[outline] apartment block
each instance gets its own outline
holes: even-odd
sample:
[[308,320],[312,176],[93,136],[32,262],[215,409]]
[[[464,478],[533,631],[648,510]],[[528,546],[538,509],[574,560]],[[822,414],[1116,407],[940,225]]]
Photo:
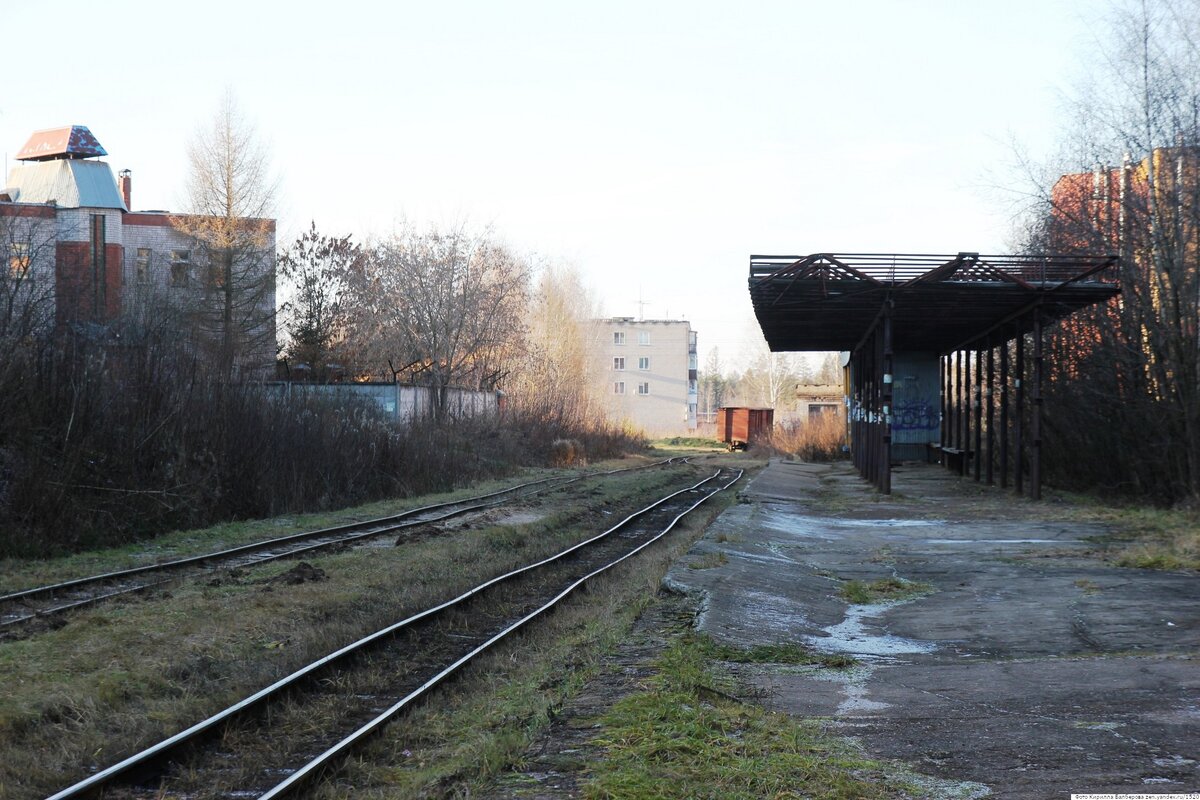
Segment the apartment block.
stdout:
[[637,320],[631,317],[615,317],[591,321],[591,349],[596,390],[610,419],[632,425],[654,436],[677,435],[695,432],[697,424],[697,335],[686,320]]

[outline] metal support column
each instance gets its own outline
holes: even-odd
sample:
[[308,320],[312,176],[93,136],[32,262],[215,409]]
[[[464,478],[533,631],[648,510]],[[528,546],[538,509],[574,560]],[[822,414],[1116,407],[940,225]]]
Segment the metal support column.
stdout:
[[1024,468],[1024,415],[1025,411],[1024,396],[1024,374],[1025,370],[1024,347],[1024,334],[1019,334],[1016,340],[1015,389],[1014,454],[1014,489],[1017,494],[1023,494],[1024,482],[1023,478]]
[[962,447],[963,453],[960,473],[961,477],[967,477],[969,473],[971,457],[971,418],[972,408],[971,354],[969,350],[963,350],[963,375],[962,414],[963,418],[962,422],[963,438]]
[[965,449],[963,439],[962,391],[963,387],[962,374],[962,351],[955,351],[955,427],[954,448],[960,450]]
[[1008,487],[1009,451],[1009,352],[1008,343],[1004,342],[1001,347],[1000,354],[1000,460],[999,468],[1000,476],[1000,485],[1003,489]]
[[871,467],[871,481],[877,489],[883,490],[883,472],[886,466],[883,462],[883,338],[876,326],[875,332],[871,336],[872,342],[875,346],[875,361],[873,374],[875,379],[875,446],[871,448],[875,457]]
[[892,433],[891,429],[893,394],[892,300],[888,298],[884,304],[883,311],[881,345],[882,349],[882,416],[881,471],[879,487],[881,494],[891,494],[891,451]]
[[942,448],[948,447],[948,424],[949,420],[948,407],[948,402],[950,391],[950,377],[948,356],[942,354],[939,358],[940,407],[941,411],[939,423],[939,441]]
[[986,470],[986,481],[989,486],[994,484],[995,440],[994,421],[995,404],[994,400],[995,378],[995,351],[989,340],[987,354],[987,375],[985,396],[986,400],[987,455]]
[[1031,472],[1031,497],[1035,500],[1041,500],[1041,465],[1043,389],[1043,363],[1044,359],[1043,336],[1043,318],[1038,308],[1034,312],[1033,397]]
[[983,366],[982,351],[976,349],[975,354],[974,395],[974,428],[973,465],[973,477],[976,482],[980,482],[982,477],[981,471],[982,463],[982,411],[983,389]]

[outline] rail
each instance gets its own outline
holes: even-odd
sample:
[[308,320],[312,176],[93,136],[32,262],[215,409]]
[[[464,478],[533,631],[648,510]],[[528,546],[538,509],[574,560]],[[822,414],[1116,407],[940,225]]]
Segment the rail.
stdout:
[[[389,640],[401,631],[464,603],[493,587],[564,559],[607,538],[676,498],[717,480],[725,470],[717,470],[714,474],[696,483],[671,493],[632,513],[607,530],[552,555],[490,579],[453,598],[372,633],[317,660],[198,723],[51,796],[48,800],[62,800],[90,796],[130,771],[150,769],[184,746],[248,713],[334,664]],[[741,479],[744,471],[738,470],[732,479],[720,485],[678,513],[656,534],[614,559],[578,578],[546,602],[443,668],[385,711],[317,756],[260,797],[273,798],[292,792],[420,697],[424,695],[474,658],[559,603],[587,581],[637,554],[670,532],[680,520],[718,492],[725,490]]]
[[[286,547],[286,551],[254,558],[250,563],[257,565],[393,533],[406,528],[430,524],[509,502],[516,492],[547,484],[553,489],[590,478],[667,465],[685,460],[677,457],[648,464],[614,470],[592,472],[572,477],[554,476],[459,500],[427,505],[385,517],[286,535],[199,555],[94,575],[27,589],[0,596],[0,606],[47,599],[71,591],[78,591],[151,575],[177,572],[190,567],[206,567],[229,562],[242,557]],[[174,578],[164,578],[96,594],[59,605],[0,620],[0,630],[86,607],[118,597],[144,592],[167,583]],[[514,496],[528,497],[541,492],[536,491]]]

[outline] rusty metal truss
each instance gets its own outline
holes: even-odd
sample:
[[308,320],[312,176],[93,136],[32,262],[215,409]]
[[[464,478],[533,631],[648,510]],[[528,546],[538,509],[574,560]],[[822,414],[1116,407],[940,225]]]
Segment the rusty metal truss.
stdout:
[[[751,255],[749,289],[756,315],[771,351],[848,351],[850,355],[850,433],[853,459],[861,474],[885,493],[891,492],[893,363],[896,351],[935,354],[939,362],[941,406],[939,441],[926,443],[943,465],[992,484],[998,470],[1001,486],[1007,486],[1010,466],[1015,490],[1022,492],[1028,475],[1029,494],[1038,499],[1041,492],[1041,427],[1044,327],[1087,306],[1105,302],[1119,293],[1119,259],[1112,255],[984,255],[961,251],[957,255],[820,253],[803,256]],[[1013,381],[1009,380],[1009,343],[1014,341]],[[1027,375],[1025,340],[1033,347]],[[994,372],[999,361],[999,383]]]
[[[772,351],[855,350],[878,319],[884,300],[892,301],[896,348],[947,353],[968,346],[1040,306],[1044,322],[1064,317],[1081,308],[1104,301],[1118,293],[1117,256],[1033,255],[983,255],[963,252],[956,255],[904,254],[850,254],[818,253],[806,256],[751,255],[749,288],[754,310]],[[1032,320],[1028,320],[1008,338],[1032,331]]]

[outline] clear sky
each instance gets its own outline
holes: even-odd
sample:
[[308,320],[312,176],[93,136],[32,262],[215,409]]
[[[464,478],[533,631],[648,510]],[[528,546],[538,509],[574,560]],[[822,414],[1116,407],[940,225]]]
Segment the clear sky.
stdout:
[[609,314],[637,316],[641,297],[646,318],[688,318],[700,333],[701,354],[718,345],[728,368],[744,345],[751,314],[745,283],[750,253],[1007,251],[1011,206],[997,186],[1022,188],[1024,178],[1014,166],[1013,139],[1037,156],[1051,150],[1066,115],[1061,97],[1086,65],[1104,4],[1085,0],[873,0],[749,2],[360,2],[83,2],[60,0],[50,5],[7,1],[0,10],[5,66],[0,84],[0,148],[10,159],[34,129],[86,124],[108,151],[113,170],[131,168],[135,209],[181,207],[186,142],[197,127],[211,119],[227,85],[270,147],[282,189],[278,206],[281,244],[315,222],[326,233],[386,234],[397,219],[492,225],[513,247],[576,265]]

